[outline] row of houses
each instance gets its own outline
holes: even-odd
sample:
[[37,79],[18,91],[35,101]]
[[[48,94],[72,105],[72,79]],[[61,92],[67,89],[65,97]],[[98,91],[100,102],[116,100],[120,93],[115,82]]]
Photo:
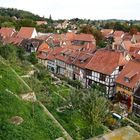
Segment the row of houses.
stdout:
[[139,115],[140,115],[140,88],[139,84],[140,78],[140,44],[138,38],[139,34],[131,36],[129,33],[125,33],[121,31],[117,31],[105,30],[101,33],[107,38],[113,35],[114,41],[112,45],[102,49],[96,49],[96,41],[93,35],[87,34],[77,34],[73,33],[59,34],[47,34],[40,36],[36,32],[35,28],[29,27],[22,27],[18,33],[14,29],[8,28],[1,28],[0,30],[1,40],[3,44],[13,44],[23,48],[29,53],[36,52],[38,57],[39,61],[45,65],[51,72],[59,74],[74,80],[78,80],[87,88],[92,85],[96,83],[102,86],[105,90],[104,96],[108,98],[113,98],[117,96],[121,106],[130,112],[132,111]]
[[88,45],[90,44],[84,45],[67,45],[55,48],[51,50],[47,49],[44,55],[44,51],[38,51],[38,57],[41,62],[52,72],[59,74],[74,80],[76,79],[80,81],[84,85],[82,86],[88,87],[96,83],[102,86],[105,90],[104,96],[108,98],[113,98],[117,96],[121,107],[125,108],[129,112],[134,112],[140,116],[140,98],[139,94],[140,89],[139,85],[140,77],[140,43],[135,43],[131,40],[123,39],[117,47],[114,47],[114,43],[110,46],[102,49],[98,49],[95,47]]

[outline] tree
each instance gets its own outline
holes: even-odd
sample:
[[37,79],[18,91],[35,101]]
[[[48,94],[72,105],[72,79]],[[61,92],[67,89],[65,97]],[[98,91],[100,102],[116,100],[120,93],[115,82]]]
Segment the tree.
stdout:
[[107,100],[99,94],[97,88],[96,90],[90,89],[87,89],[83,90],[77,90],[72,93],[70,99],[69,104],[71,104],[74,110],[79,110],[79,111],[81,114],[82,118],[86,121],[88,128],[89,132],[90,130],[90,135],[89,137],[97,135],[97,129],[99,129],[102,125],[102,124],[106,119],[109,112],[109,101]]
[[15,62],[17,57],[16,54],[16,50],[15,46],[11,45],[7,45],[5,46],[1,45],[0,48],[0,55],[7,60],[9,60],[11,62],[15,61],[13,62]]
[[50,15],[48,21],[50,25],[53,23],[52,17],[50,13]]
[[4,27],[14,27],[14,26],[13,22],[6,21],[2,23],[1,26]]
[[96,29],[94,29],[93,32],[93,34],[96,40],[96,44],[99,46],[101,42],[102,40],[103,42],[103,37],[101,31],[100,31]]
[[130,33],[131,35],[136,34],[137,34],[138,30],[136,27],[132,26],[130,29]]
[[18,20],[16,23],[16,28],[19,29],[22,27],[36,27],[36,22],[31,19],[21,19],[23,20]]
[[22,48],[17,48],[17,55],[20,60],[25,60],[25,50]]
[[33,64],[37,64],[38,63],[38,59],[36,58],[36,54],[35,53],[31,53],[28,57],[28,60]]
[[89,25],[84,25],[86,26],[82,26],[80,30],[81,33],[89,34],[93,34],[93,28]]

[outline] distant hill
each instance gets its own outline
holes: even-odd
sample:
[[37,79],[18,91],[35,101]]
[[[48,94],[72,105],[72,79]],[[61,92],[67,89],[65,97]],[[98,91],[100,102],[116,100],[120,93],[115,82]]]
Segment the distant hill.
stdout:
[[0,16],[9,17],[14,17],[18,19],[25,19],[40,20],[44,20],[44,18],[39,16],[40,15],[36,15],[30,12],[22,10],[20,10],[13,8],[2,8],[1,6],[0,11]]

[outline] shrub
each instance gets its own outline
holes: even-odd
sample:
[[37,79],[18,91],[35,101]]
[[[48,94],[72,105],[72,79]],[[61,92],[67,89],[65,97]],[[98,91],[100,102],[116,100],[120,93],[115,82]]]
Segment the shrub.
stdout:
[[31,53],[28,57],[28,60],[33,64],[37,64],[38,63],[38,59],[36,58],[36,54],[35,53]]

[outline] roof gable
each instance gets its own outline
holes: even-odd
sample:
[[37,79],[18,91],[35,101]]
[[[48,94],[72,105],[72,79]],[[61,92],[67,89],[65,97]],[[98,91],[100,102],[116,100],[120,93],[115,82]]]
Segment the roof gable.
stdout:
[[119,65],[121,53],[119,52],[112,51],[110,50],[101,49],[97,51],[96,51],[89,63],[86,66],[86,68],[90,70],[105,74],[109,75],[113,73],[113,72]]
[[[138,81],[139,83],[140,77],[140,62],[135,60],[132,60],[130,61],[126,64],[124,68],[121,72],[116,80],[116,82],[130,88],[134,88],[137,84]],[[129,80],[124,80],[127,78]]]
[[16,32],[14,28],[2,27],[0,30],[0,34],[4,37],[10,37]]
[[32,27],[21,27],[21,28],[18,33],[17,36],[17,37],[24,38],[32,38],[32,36],[35,30],[36,33],[36,29]]

